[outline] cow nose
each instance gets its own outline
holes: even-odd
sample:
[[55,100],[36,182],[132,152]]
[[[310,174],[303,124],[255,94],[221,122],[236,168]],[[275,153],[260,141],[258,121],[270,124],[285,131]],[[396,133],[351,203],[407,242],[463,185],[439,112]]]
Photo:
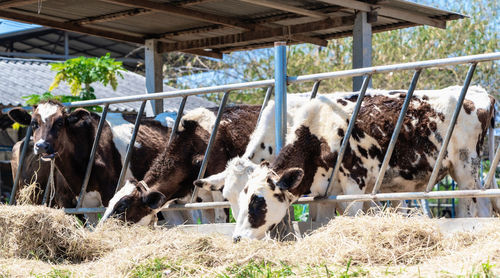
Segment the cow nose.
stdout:
[[237,243],[241,240],[241,236],[234,236],[233,239],[233,243]]
[[43,142],[37,142],[35,145],[39,153],[45,153],[47,152],[49,148],[49,144],[45,141],[41,141]]

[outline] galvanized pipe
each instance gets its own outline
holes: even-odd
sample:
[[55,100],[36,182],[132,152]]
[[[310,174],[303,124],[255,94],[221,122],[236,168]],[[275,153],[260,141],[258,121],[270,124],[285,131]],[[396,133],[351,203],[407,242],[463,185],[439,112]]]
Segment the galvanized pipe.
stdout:
[[120,188],[127,171],[133,149],[136,139],[137,134],[140,126],[140,122],[145,109],[146,101],[145,99],[141,104],[139,111],[137,115],[132,135],[127,150],[126,155],[119,178],[116,188],[115,193],[119,191]]
[[319,80],[315,82],[311,91],[310,99],[312,99],[316,98],[320,83],[321,83],[321,80]]
[[185,106],[188,97],[184,96],[181,101],[177,114],[177,116],[172,129],[171,132],[168,143],[168,144],[173,141],[172,140],[174,136],[177,132],[182,116]]
[[437,158],[430,178],[426,188],[426,192],[432,191],[432,188],[436,182],[437,176],[443,160],[444,156],[447,151],[448,144],[450,140],[457,120],[463,103],[474,73],[476,67],[476,63],[472,63],[467,74],[467,75],[458,100],[453,114],[448,127],[446,135],[443,141],[442,146],[439,153]]
[[275,56],[275,133],[276,153],[278,154],[282,148],[285,144],[285,140],[287,127],[287,77],[286,54],[286,42],[274,42]]
[[89,182],[92,169],[94,164],[95,156],[99,142],[102,132],[103,127],[105,123],[107,114],[109,108],[109,104],[106,104],[102,113],[101,116],[98,126],[96,134],[92,147],[90,155],[82,185],[77,204],[76,208],[80,208]]
[[496,170],[497,167],[500,160],[500,144],[497,148],[493,161],[491,161],[490,165],[490,169],[485,182],[485,183],[483,184],[488,185],[492,184],[493,178],[495,174]]
[[[461,198],[469,198],[473,197],[478,198],[485,198],[500,197],[500,189],[491,189],[479,190],[457,190],[443,191],[421,192],[409,192],[389,193],[367,194],[343,195],[334,195],[327,198],[303,197],[297,200],[294,204],[307,204],[321,202],[333,203],[338,202],[367,201],[389,201],[417,199],[438,199]],[[227,202],[210,202],[179,204],[171,204],[162,209],[162,211],[177,210],[207,209],[230,208],[230,203],[226,201]],[[104,212],[106,208],[82,208],[78,209],[74,208],[68,208],[63,210],[69,214],[98,213]]]
[[395,127],[388,147],[378,176],[372,192],[372,194],[376,194],[378,191],[381,185],[391,157],[399,134],[408,108],[419,78],[422,69],[417,69],[415,72],[402,107]]
[[22,170],[25,159],[26,153],[29,145],[31,134],[32,136],[32,128],[31,124],[30,124],[27,129],[25,138],[24,139],[23,147],[20,155],[19,162],[11,193],[11,197],[9,201],[9,205],[11,205],[15,204],[15,201],[18,188],[19,181],[22,174]]
[[336,187],[336,178],[338,174],[345,152],[349,143],[350,138],[363,100],[367,89],[371,79],[371,75],[365,75],[360,92],[352,115],[349,122],[347,130],[342,141],[334,168],[330,176],[326,190],[324,196],[328,196],[329,189],[332,184]]
[[265,108],[266,108],[271,96],[273,90],[273,86],[271,86],[267,88],[264,100],[260,110],[259,115],[257,120],[257,124],[259,123],[263,112]]
[[[228,99],[230,92],[225,92],[219,107],[217,116],[214,125],[205,153],[199,173],[197,179],[201,179],[204,177],[207,166],[208,161],[210,157],[212,148],[216,138],[219,125],[222,118],[222,115]],[[199,188],[195,186],[193,192],[190,202],[193,203],[196,199]]]

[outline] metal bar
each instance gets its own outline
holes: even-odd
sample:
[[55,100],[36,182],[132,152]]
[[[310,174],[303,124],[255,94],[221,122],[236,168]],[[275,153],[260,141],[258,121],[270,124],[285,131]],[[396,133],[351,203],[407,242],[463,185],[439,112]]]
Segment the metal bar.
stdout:
[[140,126],[140,121],[146,105],[146,100],[144,100],[141,104],[139,111],[137,115],[133,131],[130,142],[128,146],[126,155],[122,168],[116,188],[115,193],[118,192],[121,187],[121,185],[126,174],[131,157],[131,155],[136,139],[137,134]]
[[257,120],[257,125],[260,121],[261,117],[264,110],[267,106],[269,100],[271,96],[273,90],[273,86],[269,86],[271,87],[268,87],[266,92],[264,100]]
[[[216,138],[219,125],[229,96],[230,92],[225,92],[219,107],[217,116],[214,125],[205,153],[199,173],[197,179],[201,179],[204,177],[208,161],[210,157],[212,148]],[[198,187],[195,186],[193,192],[190,202],[193,203],[195,200],[197,196],[198,191]]]
[[[302,197],[293,204],[327,203],[359,201],[379,201],[432,199],[468,198],[474,197],[477,198],[485,198],[500,197],[500,189],[491,189],[481,190],[476,190],[437,191],[429,192],[408,192],[390,193],[368,194],[342,195],[334,195],[324,199],[317,199],[314,197]],[[226,201],[227,202],[208,202],[181,204],[171,204],[162,209],[162,211],[175,210],[209,209],[226,208],[230,208],[230,203]],[[64,209],[65,213],[71,214],[94,213],[100,213],[104,212],[106,208],[81,208],[80,209],[70,208]]]
[[89,159],[84,177],[76,208],[80,208],[89,182],[92,169],[94,164],[95,156],[99,142],[102,132],[103,127],[105,123],[107,114],[109,108],[109,104],[106,104],[103,111],[99,122],[94,141],[92,147]]
[[188,97],[186,96],[182,98],[177,114],[176,119],[172,128],[168,143],[169,144],[172,140],[174,136],[177,132],[178,131],[178,127],[180,123],[187,99]]
[[[467,63],[500,60],[500,52],[492,53],[433,60],[383,66],[379,66],[341,71],[307,75],[292,77],[290,76],[286,79],[289,84],[338,78],[360,76],[364,75],[408,70],[417,68],[420,69],[442,66],[447,66]],[[214,93],[239,90],[268,87],[274,85],[274,79],[255,81],[251,82],[239,83],[218,86],[161,92],[153,94],[143,94],[130,96],[107,98],[92,100],[79,101],[68,103],[64,103],[65,106],[72,107],[81,107],[110,104],[159,99]],[[4,112],[10,110],[6,108],[1,110]]]
[[376,194],[380,187],[382,182],[388,165],[391,157],[399,134],[404,120],[405,115],[417,84],[421,71],[421,69],[417,69],[415,72],[402,107],[395,127],[388,147],[378,176],[372,192],[372,194]]
[[352,115],[346,132],[342,142],[336,162],[328,183],[324,196],[328,196],[327,195],[332,184],[336,185],[336,178],[338,174],[348,143],[350,138],[363,100],[367,89],[371,79],[371,75],[365,75],[362,86]]
[[321,83],[321,80],[319,80],[315,82],[311,91],[310,99],[312,99],[316,98],[320,83]]
[[[452,213],[451,217],[454,218],[455,218],[456,213],[455,212],[455,198],[453,198],[451,199],[452,203],[452,211],[451,215]],[[454,180],[452,180],[452,186],[451,186],[453,191],[455,191],[456,185]]]
[[485,182],[484,184],[486,185],[490,185],[491,184],[496,171],[496,169],[500,160],[500,144],[497,148],[493,161],[490,164],[490,169]]
[[437,158],[430,178],[426,188],[426,192],[429,192],[435,184],[439,170],[441,167],[442,161],[447,150],[448,144],[451,137],[463,103],[471,81],[476,67],[476,63],[472,63],[467,74],[467,75],[458,100],[456,105],[455,110],[450,121],[445,138],[444,137],[443,143]]
[[9,205],[11,205],[15,204],[15,201],[18,188],[19,181],[22,174],[22,169],[25,159],[26,153],[29,145],[31,134],[32,136],[32,127],[30,124],[27,129],[26,134],[24,141],[22,150],[20,155],[19,162],[11,193],[11,196],[9,201]]
[[275,121],[276,149],[276,153],[279,153],[285,143],[287,124],[286,116],[287,106],[286,93],[287,95],[287,77],[286,54],[286,42],[275,42],[274,46],[275,50]]

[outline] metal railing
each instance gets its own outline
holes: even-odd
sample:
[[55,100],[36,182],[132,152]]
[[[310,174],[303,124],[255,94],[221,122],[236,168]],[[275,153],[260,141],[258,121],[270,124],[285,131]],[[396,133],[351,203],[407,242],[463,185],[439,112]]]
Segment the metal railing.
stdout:
[[[416,71],[406,97],[391,139],[389,150],[386,154],[374,189],[371,194],[329,196],[320,199],[308,197],[301,197],[297,203],[302,204],[314,202],[375,201],[392,200],[429,199],[463,198],[472,197],[500,197],[500,189],[488,189],[429,192],[429,187],[426,192],[377,193],[381,183],[399,133],[405,113],[422,69],[464,64],[471,64],[469,71],[460,96],[460,100],[453,115],[452,124],[448,129],[447,137],[451,136],[454,125],[477,63],[496,60],[500,60],[500,52],[450,58],[380,66],[333,72],[306,75],[286,78],[287,84],[309,82],[315,81],[311,95],[311,99],[316,96],[321,80],[360,76],[365,76],[364,82],[346,133],[343,139],[336,164],[329,181],[334,181],[351,135],[355,122],[371,77],[375,74],[409,70]],[[209,142],[214,141],[222,111],[224,110],[229,92],[259,88],[268,88],[264,102],[266,105],[276,81],[274,79],[226,85],[139,95],[72,102],[63,104],[67,107],[82,107],[100,105],[106,106],[101,118],[100,125],[105,120],[107,111],[110,104],[142,101],[141,109],[137,115],[136,120],[117,188],[118,190],[126,173],[140,123],[146,101],[158,99],[182,97],[177,119],[176,119],[169,142],[177,131],[187,97],[194,95],[218,93],[225,93],[219,107],[219,111]],[[65,212],[70,214],[93,213],[103,212],[106,208],[80,208],[91,172],[96,149],[93,147],[79,198],[77,208],[66,208]],[[169,205],[162,210],[206,209],[225,208],[230,207],[228,202],[212,202],[208,203],[192,203],[183,205],[175,204]],[[12,193],[11,203],[15,202],[15,195],[28,143],[24,144]],[[198,178],[203,177],[212,146],[210,142],[207,147]],[[495,170],[500,160],[500,145],[490,168]],[[490,171],[485,183],[491,182],[495,171]],[[101,129],[98,128],[95,141],[93,146],[97,145]],[[440,162],[439,158],[433,170],[433,177],[435,178],[434,171],[440,167]],[[31,130],[29,126],[25,141],[29,141]]]

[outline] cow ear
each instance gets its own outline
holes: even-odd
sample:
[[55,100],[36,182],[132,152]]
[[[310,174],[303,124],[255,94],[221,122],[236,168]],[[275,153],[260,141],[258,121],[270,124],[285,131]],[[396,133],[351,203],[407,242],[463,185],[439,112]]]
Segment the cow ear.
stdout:
[[206,190],[211,191],[218,191],[223,189],[225,181],[226,173],[227,168],[225,171],[224,169],[224,171],[202,179],[195,180],[193,183],[195,186],[203,188]]
[[285,190],[290,190],[296,188],[300,183],[301,182],[304,175],[304,171],[302,169],[298,168],[291,168],[289,169],[288,169],[282,174],[280,178],[276,184],[280,189]]
[[270,162],[266,160],[263,160],[260,164],[261,167],[265,167],[263,166],[268,167],[270,166]]
[[85,119],[90,116],[90,112],[86,110],[81,108],[78,108],[72,112],[68,115],[67,120],[69,124],[74,124],[80,121],[81,120]]
[[165,196],[165,195],[158,191],[149,191],[149,192],[144,195],[143,195],[142,199],[143,203],[152,209],[157,209],[161,207],[165,204],[167,200]]
[[25,125],[29,125],[31,122],[32,117],[31,116],[26,110],[22,108],[17,107],[8,111],[8,116],[14,121],[20,124]]
[[192,120],[184,120],[184,118],[181,122],[181,124],[182,128],[178,130],[180,131],[187,130],[191,130],[197,127],[197,122]]

